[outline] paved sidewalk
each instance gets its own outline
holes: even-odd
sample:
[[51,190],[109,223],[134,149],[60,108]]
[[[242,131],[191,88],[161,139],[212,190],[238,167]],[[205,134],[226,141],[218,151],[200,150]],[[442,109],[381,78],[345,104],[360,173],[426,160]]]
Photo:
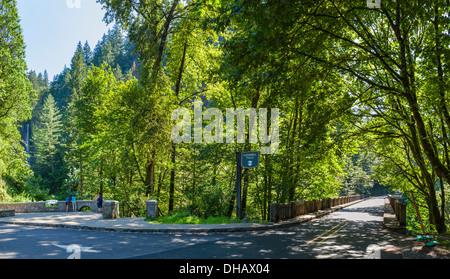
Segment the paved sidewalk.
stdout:
[[301,216],[284,222],[264,224],[250,223],[211,224],[154,224],[147,222],[142,218],[103,219],[102,214],[90,212],[64,213],[59,212],[49,213],[19,213],[11,217],[0,218],[0,223],[5,223],[22,225],[43,226],[74,229],[125,232],[154,233],[197,233],[220,232],[235,232],[252,231],[267,230],[291,226],[309,221],[326,215],[341,209],[360,202],[364,200],[356,201],[317,212]]

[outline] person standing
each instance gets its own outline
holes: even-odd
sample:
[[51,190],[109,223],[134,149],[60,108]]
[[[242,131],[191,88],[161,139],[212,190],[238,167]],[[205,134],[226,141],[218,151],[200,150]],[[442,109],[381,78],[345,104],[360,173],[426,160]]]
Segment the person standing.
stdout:
[[66,212],[68,212],[71,204],[71,197],[69,194],[66,198]]
[[102,206],[103,204],[103,199],[101,194],[99,192],[96,198],[98,208],[98,212],[102,212],[103,210]]
[[72,199],[73,212],[77,212],[76,205],[76,196],[74,195],[73,194]]

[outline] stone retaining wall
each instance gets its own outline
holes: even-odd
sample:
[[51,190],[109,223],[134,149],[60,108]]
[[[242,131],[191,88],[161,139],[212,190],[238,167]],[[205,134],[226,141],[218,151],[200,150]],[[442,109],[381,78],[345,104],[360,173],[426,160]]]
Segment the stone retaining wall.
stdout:
[[15,211],[13,210],[0,210],[0,218],[6,217],[10,217],[15,215]]
[[45,206],[45,202],[30,202],[28,203],[0,203],[0,210],[13,210],[17,213],[26,213],[39,212],[54,211],[58,211],[58,208],[46,208]]
[[[58,201],[58,203],[53,206],[46,206],[46,202],[39,202],[17,203],[0,203],[0,210],[12,210],[16,213],[29,213],[52,212],[66,212],[66,201]],[[119,218],[119,201],[113,201],[105,200],[103,203],[103,219],[115,219]],[[80,200],[76,202],[76,210],[80,212],[82,208],[88,207],[93,212],[97,212],[98,210],[97,204],[95,200]],[[73,212],[72,205],[69,209],[69,212]]]

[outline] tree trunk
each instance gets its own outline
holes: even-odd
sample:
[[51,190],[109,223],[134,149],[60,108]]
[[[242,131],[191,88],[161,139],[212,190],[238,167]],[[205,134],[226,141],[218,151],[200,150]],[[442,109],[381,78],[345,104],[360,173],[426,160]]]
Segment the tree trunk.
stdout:
[[100,192],[103,196],[103,179],[102,179],[104,171],[103,166],[103,161],[102,161],[99,172],[100,181],[99,190],[99,194]]
[[[243,175],[242,176],[244,180],[243,186],[242,201],[242,208],[241,206],[242,217],[245,217],[246,213],[247,201],[247,197],[249,181],[249,174],[248,176],[249,171],[248,169],[244,169],[243,171]],[[252,108],[256,109],[257,108],[260,95],[260,87],[258,84],[256,88],[256,93],[252,100]],[[251,146],[250,141],[250,120],[249,122],[249,130],[247,134],[247,139],[245,144],[244,151],[250,151]]]
[[165,23],[164,24],[159,46],[158,51],[155,62],[154,62],[152,75],[150,79],[153,84],[153,88],[157,88],[157,77],[160,71],[160,67],[165,47],[172,21],[174,17],[175,10],[179,2],[179,0],[175,0],[173,3],[171,8],[166,17]]
[[[236,177],[236,172],[233,172],[233,175],[231,175],[229,186],[232,190],[231,195],[228,202],[228,209],[226,215],[227,217],[231,218],[233,211],[236,199],[237,194],[237,190],[235,184],[233,183],[235,180],[237,176]],[[231,169],[235,169],[237,168],[233,168]]]
[[154,149],[152,150],[150,162],[147,162],[146,175],[145,183],[146,187],[146,197],[148,197],[154,192],[155,178],[155,169],[156,161],[155,163],[156,150]]
[[[172,165],[170,179],[169,200],[169,212],[173,211],[174,207],[175,182],[175,175],[176,153],[176,146],[174,142],[172,142]],[[176,82],[175,93],[175,94],[178,100],[179,97],[179,93],[180,93],[182,77],[183,77],[184,67],[186,56],[187,47],[187,43],[185,43],[184,46],[183,55],[179,71],[179,74]],[[174,3],[177,2],[176,0]]]
[[175,173],[176,153],[176,147],[175,143],[172,143],[172,156],[171,162],[172,160],[172,165],[170,177],[169,199],[169,212],[173,211],[174,207],[174,203],[175,183]]
[[83,172],[83,163],[80,158],[80,181],[79,194],[80,198],[83,194],[83,186],[84,182],[83,179],[84,181]]
[[176,86],[176,96],[178,100],[179,98],[179,93],[181,89],[182,74],[183,76],[185,62],[187,50],[187,42],[185,42],[183,52],[181,63],[179,71],[179,73]]

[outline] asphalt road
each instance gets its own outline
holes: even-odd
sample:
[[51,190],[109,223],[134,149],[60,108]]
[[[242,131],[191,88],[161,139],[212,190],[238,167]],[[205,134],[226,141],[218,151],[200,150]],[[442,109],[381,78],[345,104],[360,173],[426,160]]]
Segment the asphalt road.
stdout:
[[87,231],[67,229],[0,224],[0,259],[65,259],[69,258],[84,259],[243,259],[355,259],[384,257],[382,252],[395,244],[395,235],[382,230],[382,222],[384,198],[366,200],[321,218],[289,228],[268,231],[237,233],[192,234],[149,234]]

